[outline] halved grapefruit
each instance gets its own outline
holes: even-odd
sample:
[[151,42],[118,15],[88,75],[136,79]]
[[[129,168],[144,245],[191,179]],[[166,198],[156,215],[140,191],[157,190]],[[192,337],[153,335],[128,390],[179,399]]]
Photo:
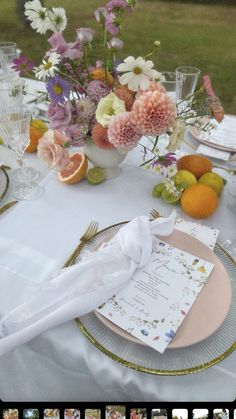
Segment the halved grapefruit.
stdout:
[[58,173],[58,177],[61,182],[68,184],[73,184],[78,182],[84,178],[86,174],[88,163],[87,158],[84,153],[82,153],[76,152],[70,156],[70,162],[66,169],[62,170]]

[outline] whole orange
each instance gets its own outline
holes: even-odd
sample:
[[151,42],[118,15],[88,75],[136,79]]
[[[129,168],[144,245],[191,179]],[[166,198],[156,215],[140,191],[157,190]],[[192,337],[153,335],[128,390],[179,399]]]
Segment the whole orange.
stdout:
[[213,214],[217,208],[218,204],[218,198],[216,193],[210,186],[203,184],[195,184],[185,189],[181,197],[181,206],[184,212],[190,216],[194,218],[199,219],[206,218]]
[[199,155],[189,155],[181,157],[178,161],[177,166],[178,170],[187,170],[189,171],[195,175],[197,179],[203,175],[204,173],[209,172],[211,171],[213,166],[211,161],[207,158]]
[[48,129],[46,123],[41,120],[37,119],[32,119],[30,123],[30,137],[28,145],[25,151],[31,153],[37,151],[37,148],[39,140],[41,139],[44,134]]

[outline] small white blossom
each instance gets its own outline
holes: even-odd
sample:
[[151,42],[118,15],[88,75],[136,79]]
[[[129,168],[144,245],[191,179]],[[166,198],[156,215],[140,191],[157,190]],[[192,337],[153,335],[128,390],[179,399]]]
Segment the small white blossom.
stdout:
[[165,178],[163,183],[165,184],[165,189],[171,194],[175,196],[178,196],[179,192],[176,187],[174,181],[169,178]]
[[155,165],[154,170],[159,174],[163,174],[163,168],[160,164],[156,164],[158,165]]
[[45,81],[46,77],[53,77],[55,76],[55,72],[58,70],[57,65],[60,61],[60,55],[54,52],[50,54],[50,56],[44,59],[42,64],[38,67],[35,68],[34,71],[37,79]]

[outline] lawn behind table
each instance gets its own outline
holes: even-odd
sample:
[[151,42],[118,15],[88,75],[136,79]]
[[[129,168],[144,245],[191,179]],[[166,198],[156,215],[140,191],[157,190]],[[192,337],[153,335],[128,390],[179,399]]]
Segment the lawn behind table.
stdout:
[[[198,67],[202,70],[202,74],[208,73],[211,77],[216,94],[221,98],[227,113],[236,114],[236,49],[235,45],[236,37],[236,5],[210,5],[176,2],[177,1],[139,0],[134,15],[128,15],[124,19],[120,36],[125,42],[125,46],[121,53],[121,59],[128,55],[145,56],[152,48],[153,40],[161,40],[161,45],[153,59],[158,70],[173,70],[180,65],[193,65]],[[15,11],[15,0],[0,0],[0,41],[12,40],[17,42],[18,46],[24,54],[30,56],[38,65],[48,47],[47,38],[50,32],[46,36],[38,34],[22,25]],[[75,41],[75,28],[90,26],[97,30],[96,45],[91,54],[92,59],[102,58],[101,44],[102,38],[99,24],[93,19],[93,11],[107,1],[99,0],[45,0],[45,6],[65,7],[69,24],[64,34],[67,41]]]

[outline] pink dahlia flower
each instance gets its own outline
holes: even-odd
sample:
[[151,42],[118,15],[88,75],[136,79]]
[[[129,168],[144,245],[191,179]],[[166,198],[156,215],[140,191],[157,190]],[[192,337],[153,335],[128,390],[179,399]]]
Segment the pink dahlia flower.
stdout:
[[159,82],[152,81],[147,89],[144,91],[140,89],[138,91],[136,95],[136,99],[140,97],[142,94],[147,92],[158,91],[164,93],[166,92],[166,90],[163,85]]
[[69,142],[69,139],[65,135],[58,131],[49,129],[43,136],[38,145],[38,157],[42,160],[51,168],[55,168],[58,170],[62,170],[66,168],[69,163],[70,159],[68,151],[64,148],[65,144]]
[[111,122],[108,129],[108,136],[109,142],[113,144],[117,148],[118,148],[120,152],[127,152],[136,146],[137,143],[140,139],[142,134],[141,133],[139,127],[132,122],[132,112],[124,112],[113,118]]
[[166,94],[156,90],[155,91],[143,93],[138,99],[134,102],[132,110],[132,121],[134,125],[137,125],[144,135],[159,135],[168,131],[173,125],[175,121],[176,115],[176,106],[173,100],[168,96]]

